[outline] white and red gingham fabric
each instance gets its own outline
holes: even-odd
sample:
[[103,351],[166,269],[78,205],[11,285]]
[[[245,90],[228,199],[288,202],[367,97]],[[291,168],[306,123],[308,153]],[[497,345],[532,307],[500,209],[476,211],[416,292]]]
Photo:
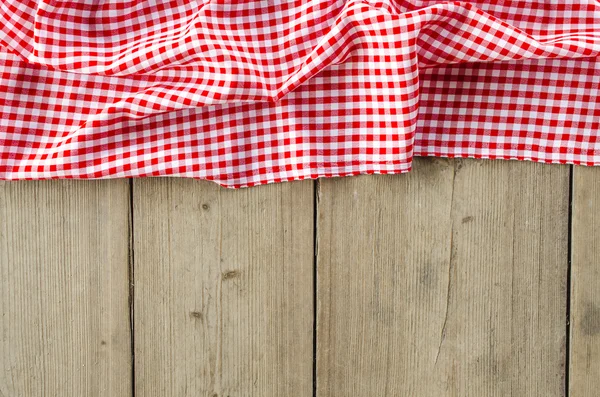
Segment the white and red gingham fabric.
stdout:
[[413,156],[496,158],[593,165],[600,164],[600,1],[588,0],[475,0],[471,1],[271,0],[2,0],[0,4],[0,179],[105,178],[171,175],[211,180],[231,188],[298,179],[371,173],[402,173],[410,170]]

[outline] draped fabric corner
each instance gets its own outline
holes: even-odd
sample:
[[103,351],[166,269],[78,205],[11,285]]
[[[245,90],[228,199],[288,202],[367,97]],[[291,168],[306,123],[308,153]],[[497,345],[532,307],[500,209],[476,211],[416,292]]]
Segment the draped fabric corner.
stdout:
[[600,165],[600,2],[593,0],[478,0],[468,1],[274,0],[252,1],[218,0],[4,0],[0,4],[0,179],[110,178],[172,175],[210,180],[231,188],[299,179],[375,173],[400,173],[410,171],[413,156],[494,158],[591,165]]

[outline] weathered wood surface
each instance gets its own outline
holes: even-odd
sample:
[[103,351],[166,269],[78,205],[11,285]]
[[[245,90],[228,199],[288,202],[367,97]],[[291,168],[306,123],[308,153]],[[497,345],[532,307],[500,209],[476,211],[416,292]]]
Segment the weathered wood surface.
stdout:
[[560,396],[565,393],[566,303],[569,168],[565,166],[551,166],[522,162],[424,159],[416,162],[413,172],[406,176],[370,176],[320,181],[318,194],[317,351],[317,396]]
[[131,396],[131,359],[128,297],[129,211],[129,186],[127,181],[46,181],[42,182],[0,182],[0,396]]
[[[235,191],[222,189],[212,183],[172,178],[135,180],[131,213],[128,181],[0,182],[0,396],[129,396],[134,388],[136,396],[313,396],[314,227],[318,244],[316,380],[317,396],[387,395],[392,396],[563,396],[594,396],[600,387],[600,168],[575,167],[572,197],[570,303],[568,299],[569,167],[521,162],[419,159],[410,175],[355,177],[319,180],[317,222],[314,226],[314,181],[285,183]],[[134,333],[130,335],[129,293],[132,299]],[[570,344],[567,350],[567,306],[570,311]],[[129,275],[131,232],[133,268]]]
[[163,178],[136,180],[134,186],[134,327],[136,396],[310,396],[312,392],[313,288],[313,183],[309,181],[279,184],[235,191],[223,189],[212,183],[191,180]]
[[571,335],[569,378],[570,382],[570,397],[596,396],[600,394],[600,169],[596,168],[575,167],[574,172],[573,195],[572,246],[571,303],[570,319]]

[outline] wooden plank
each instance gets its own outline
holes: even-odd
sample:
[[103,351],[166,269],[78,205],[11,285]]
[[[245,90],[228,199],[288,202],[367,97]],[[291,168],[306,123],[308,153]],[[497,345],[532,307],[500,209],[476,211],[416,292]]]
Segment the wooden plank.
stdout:
[[318,206],[317,275],[317,396],[527,396],[562,396],[564,391],[566,293],[569,171],[565,166],[551,166],[524,162],[418,159],[410,175],[345,178],[320,182]]
[[600,234],[600,168],[574,167],[573,199],[572,236],[571,245],[572,249],[570,325],[571,329],[570,364],[570,397],[598,395],[600,388]]
[[136,181],[134,187],[134,245],[135,249],[134,326],[136,396],[311,396],[312,390],[313,268],[314,255],[313,242],[313,184],[309,181],[277,184],[239,190],[227,190],[209,182],[162,178]]
[[129,217],[129,186],[127,181],[46,181],[42,182],[0,182],[0,396],[131,396],[131,349],[128,295]]

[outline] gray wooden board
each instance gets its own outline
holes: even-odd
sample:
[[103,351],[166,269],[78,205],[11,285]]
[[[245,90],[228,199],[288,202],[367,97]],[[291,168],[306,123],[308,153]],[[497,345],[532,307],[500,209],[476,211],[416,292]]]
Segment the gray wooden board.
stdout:
[[600,395],[600,168],[574,167],[573,198],[571,300],[570,315],[571,337],[570,360],[570,397],[583,397]]
[[313,268],[313,183],[309,181],[277,184],[239,190],[227,190],[209,182],[170,178],[135,180],[134,191],[134,314],[136,396],[311,396],[312,390]]
[[562,396],[565,388],[566,302],[569,169],[565,166],[550,166],[528,162],[418,159],[411,174],[392,176],[368,176],[322,180],[318,190],[317,355],[317,396]]
[[127,180],[115,181],[70,181],[0,182],[0,396],[131,396],[131,358],[128,296],[129,212],[129,186]]

